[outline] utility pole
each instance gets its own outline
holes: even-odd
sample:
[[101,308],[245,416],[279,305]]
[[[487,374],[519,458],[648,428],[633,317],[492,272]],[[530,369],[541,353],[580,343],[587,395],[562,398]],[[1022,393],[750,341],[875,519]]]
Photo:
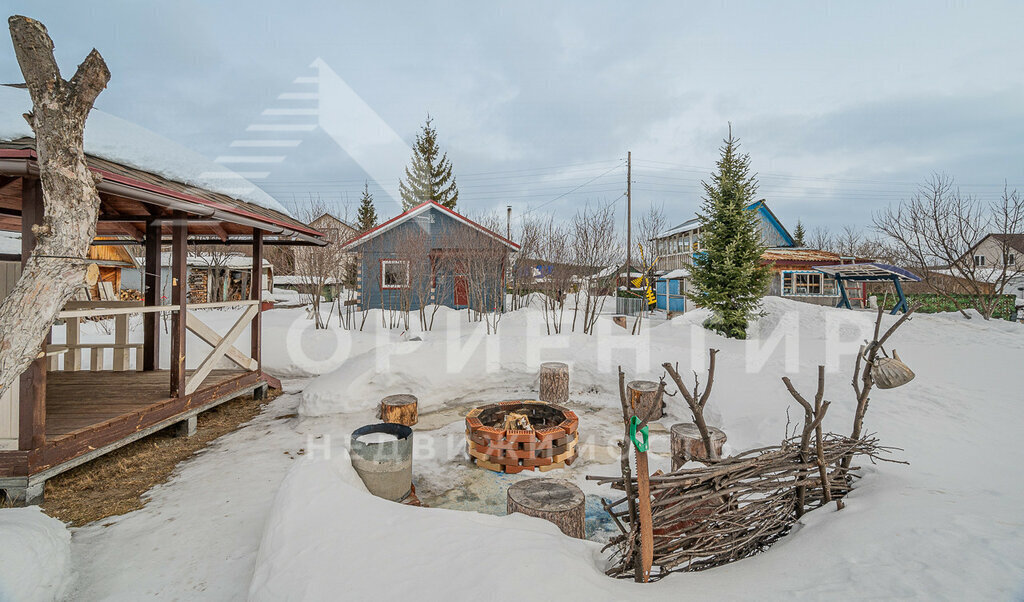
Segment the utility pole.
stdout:
[[511,241],[510,229],[512,209],[512,205],[507,205],[507,234],[506,238]]
[[628,292],[631,288],[630,279],[631,281],[631,151],[627,151],[627,238],[626,261],[626,289]]

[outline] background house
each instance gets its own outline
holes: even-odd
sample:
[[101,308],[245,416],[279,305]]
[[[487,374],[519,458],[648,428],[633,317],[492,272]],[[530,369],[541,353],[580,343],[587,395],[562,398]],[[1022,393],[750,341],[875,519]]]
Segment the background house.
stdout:
[[[692,266],[693,255],[703,250],[700,241],[701,230],[698,218],[694,217],[664,232],[654,239],[655,251],[659,255],[658,268],[662,270],[673,270]],[[763,244],[767,248],[795,247],[795,241],[768,206],[764,199],[748,205],[747,211],[756,211]]]
[[364,309],[372,308],[413,310],[427,304],[439,304],[454,308],[474,307],[482,310],[500,308],[504,305],[505,276],[509,253],[518,250],[519,245],[451,210],[431,201],[417,206],[351,240],[342,250],[358,255],[357,289],[359,306]]
[[[837,282],[831,276],[815,270],[814,267],[855,262],[854,257],[843,257],[833,252],[797,247],[794,239],[763,199],[749,205],[746,210],[756,212],[762,243],[767,248],[761,257],[762,263],[771,266],[773,274],[768,294],[823,305],[835,305],[840,299]],[[692,266],[694,255],[703,251],[700,240],[701,231],[698,218],[693,218],[666,231],[655,239],[655,250],[659,254],[657,265],[659,270],[672,271],[685,270]],[[668,303],[667,292],[670,286],[686,287],[687,283],[683,282],[672,284],[666,280],[663,285],[666,291],[666,307]],[[852,299],[859,300],[864,297],[863,288],[849,291]]]

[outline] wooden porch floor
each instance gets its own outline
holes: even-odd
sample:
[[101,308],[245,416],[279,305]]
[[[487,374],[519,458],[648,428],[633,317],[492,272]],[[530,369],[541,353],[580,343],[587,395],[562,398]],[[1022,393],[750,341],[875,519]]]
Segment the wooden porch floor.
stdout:
[[[127,371],[123,372],[57,371],[47,373],[45,434],[48,442],[56,442],[67,435],[124,415],[133,413],[169,399],[170,374],[167,370],[145,372]],[[198,391],[223,383],[244,374],[242,370],[213,370],[200,386]]]

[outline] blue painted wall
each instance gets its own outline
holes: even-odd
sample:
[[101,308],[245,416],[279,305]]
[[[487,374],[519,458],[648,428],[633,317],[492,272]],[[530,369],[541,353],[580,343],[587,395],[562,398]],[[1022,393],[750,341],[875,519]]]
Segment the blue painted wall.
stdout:
[[[393,289],[381,289],[381,264],[383,260],[399,258],[401,246],[409,245],[411,240],[419,239],[416,248],[421,248],[428,258],[431,250],[455,249],[471,244],[474,237],[465,235],[485,236],[435,207],[429,207],[426,211],[394,226],[364,243],[356,249],[360,254],[360,289],[361,305],[365,308],[401,308],[401,291]],[[442,262],[436,274],[438,295],[434,302],[457,309],[466,308],[465,304],[455,305],[454,285],[456,274],[452,273],[450,262]],[[504,267],[496,264],[492,274],[488,274],[485,290],[497,290],[504,275]],[[417,282],[411,282],[413,289],[410,293],[410,310],[419,309],[420,299],[416,292]],[[504,305],[504,293],[497,298],[484,299],[487,305]],[[428,277],[425,270],[418,270],[414,268],[409,278]],[[467,289],[467,295],[472,303],[473,295]]]

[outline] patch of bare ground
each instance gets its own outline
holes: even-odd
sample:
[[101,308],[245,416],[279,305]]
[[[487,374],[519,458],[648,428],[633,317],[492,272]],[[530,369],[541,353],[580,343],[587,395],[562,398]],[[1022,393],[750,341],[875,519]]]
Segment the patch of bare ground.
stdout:
[[267,400],[257,401],[250,396],[243,396],[220,405],[199,415],[197,433],[191,437],[173,437],[168,430],[160,431],[46,481],[43,509],[47,514],[76,527],[106,518],[127,513],[143,507],[149,500],[143,495],[153,487],[168,480],[179,463],[193,455],[221,436],[237,429],[257,416],[270,400],[278,396],[280,392],[272,389]]

